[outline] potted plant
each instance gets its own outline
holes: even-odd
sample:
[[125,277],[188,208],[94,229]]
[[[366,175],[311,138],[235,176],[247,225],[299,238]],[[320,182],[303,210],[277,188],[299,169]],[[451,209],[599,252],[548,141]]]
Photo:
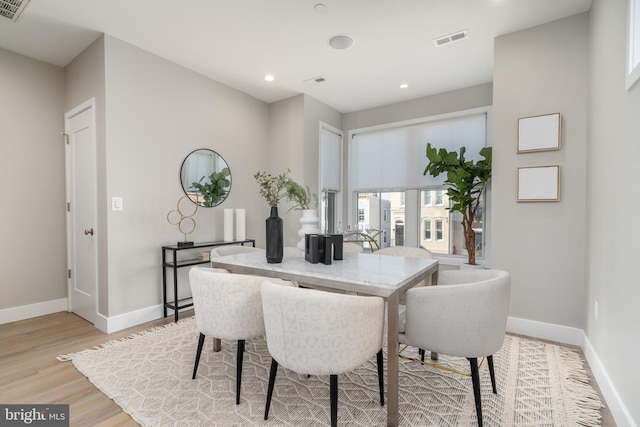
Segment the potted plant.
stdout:
[[426,154],[429,161],[422,175],[430,174],[433,178],[445,172],[448,176],[444,183],[448,185],[447,194],[451,203],[450,210],[454,212],[460,212],[462,216],[462,223],[465,245],[468,255],[468,264],[476,266],[475,234],[473,224],[481,202],[484,190],[491,177],[492,169],[492,147],[483,147],[479,153],[485,159],[474,162],[466,160],[464,156],[466,149],[463,145],[460,149],[459,155],[455,150],[450,152],[443,148],[438,150],[427,143]]
[[288,171],[275,176],[259,170],[254,176],[259,187],[259,193],[267,202],[271,208],[270,216],[266,220],[266,257],[268,263],[281,263],[283,256],[283,226],[282,219],[278,215],[278,205],[282,198],[286,196],[289,182]]
[[318,203],[318,196],[310,190],[309,186],[304,187],[291,178],[288,178],[287,187],[287,200],[295,204],[289,210],[310,210],[312,204],[314,205],[313,209],[317,209]]
[[[203,199],[201,204],[206,207],[216,206],[225,199],[229,191],[231,183],[229,179],[230,173],[229,168],[225,167],[219,172],[214,171],[207,177],[203,176],[198,182],[193,182],[190,188],[199,192]],[[208,178],[208,182],[202,182],[207,178]]]
[[302,251],[305,251],[305,234],[318,234],[320,230],[318,227],[319,219],[317,214],[318,198],[317,194],[312,192],[309,186],[303,186],[289,177],[287,187],[287,200],[294,203],[290,210],[298,210],[302,211],[302,216],[299,220],[302,226],[298,231],[298,235],[301,239],[297,244],[297,248]]

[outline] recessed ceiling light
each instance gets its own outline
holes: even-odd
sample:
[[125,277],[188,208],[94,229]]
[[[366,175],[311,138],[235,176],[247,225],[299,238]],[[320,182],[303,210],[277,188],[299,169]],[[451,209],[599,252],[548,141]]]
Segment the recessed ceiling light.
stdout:
[[315,3],[314,9],[318,14],[323,13],[326,9],[326,5],[322,3],[317,3],[316,5]]
[[274,76],[270,74],[268,74],[264,76],[264,80],[269,82],[274,81]]
[[349,48],[354,45],[354,40],[349,36],[345,34],[339,34],[332,36],[329,40],[329,44],[332,48],[337,49],[345,49]]
[[408,88],[408,84],[404,83],[400,85],[401,90],[402,89],[404,89]]

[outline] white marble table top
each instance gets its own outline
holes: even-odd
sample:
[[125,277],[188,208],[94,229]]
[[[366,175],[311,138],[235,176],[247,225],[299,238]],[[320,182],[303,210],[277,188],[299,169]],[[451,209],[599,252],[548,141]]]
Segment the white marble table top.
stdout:
[[264,253],[257,252],[245,253],[220,257],[213,260],[214,266],[229,269],[234,272],[239,273],[259,274],[269,277],[274,277],[306,283],[327,286],[338,289],[386,297],[397,291],[405,290],[418,283],[427,275],[437,270],[438,260],[379,255],[366,253],[343,253],[343,260],[333,260],[329,266],[321,263],[313,264],[306,261],[302,253],[298,256],[287,250],[281,263],[267,263]]

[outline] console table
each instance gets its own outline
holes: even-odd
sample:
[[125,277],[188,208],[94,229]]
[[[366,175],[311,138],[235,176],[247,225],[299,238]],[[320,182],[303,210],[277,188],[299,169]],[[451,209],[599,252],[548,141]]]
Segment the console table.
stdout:
[[[210,260],[203,260],[198,258],[190,259],[178,260],[178,252],[183,251],[229,245],[240,245],[251,244],[255,248],[255,240],[251,239],[231,241],[222,241],[195,243],[190,246],[168,245],[162,247],[162,265],[163,303],[164,317],[168,317],[168,309],[173,309],[175,321],[177,322],[179,310],[185,308],[193,306],[193,301],[191,297],[178,299],[178,268],[210,263]],[[167,268],[173,269],[173,289],[174,301],[167,301]],[[170,253],[172,255],[170,259],[166,256]]]

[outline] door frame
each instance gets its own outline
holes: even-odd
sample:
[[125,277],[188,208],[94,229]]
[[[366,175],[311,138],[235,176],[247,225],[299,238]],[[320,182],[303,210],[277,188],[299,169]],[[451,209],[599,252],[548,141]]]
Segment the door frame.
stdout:
[[[73,284],[76,276],[75,265],[75,254],[76,250],[73,229],[73,225],[75,202],[72,198],[74,185],[74,177],[72,173],[73,160],[70,148],[69,121],[74,117],[82,113],[87,110],[91,110],[90,120],[93,133],[93,142],[97,151],[96,113],[95,110],[96,106],[95,97],[93,97],[82,103],[65,113],[64,117],[65,143],[65,179],[66,215],[67,265],[67,270],[71,272],[72,277],[67,276],[68,307],[68,311],[72,312]],[[102,330],[99,326],[100,316],[98,312],[98,280],[99,276],[98,251],[100,236],[100,230],[97,226],[98,216],[98,203],[96,198],[93,222],[97,231],[94,237],[95,243],[93,250],[93,255],[96,267],[94,281],[95,284],[93,306],[95,309],[92,313],[92,319],[87,319]],[[96,187],[94,191],[97,195],[97,174],[96,177]]]

